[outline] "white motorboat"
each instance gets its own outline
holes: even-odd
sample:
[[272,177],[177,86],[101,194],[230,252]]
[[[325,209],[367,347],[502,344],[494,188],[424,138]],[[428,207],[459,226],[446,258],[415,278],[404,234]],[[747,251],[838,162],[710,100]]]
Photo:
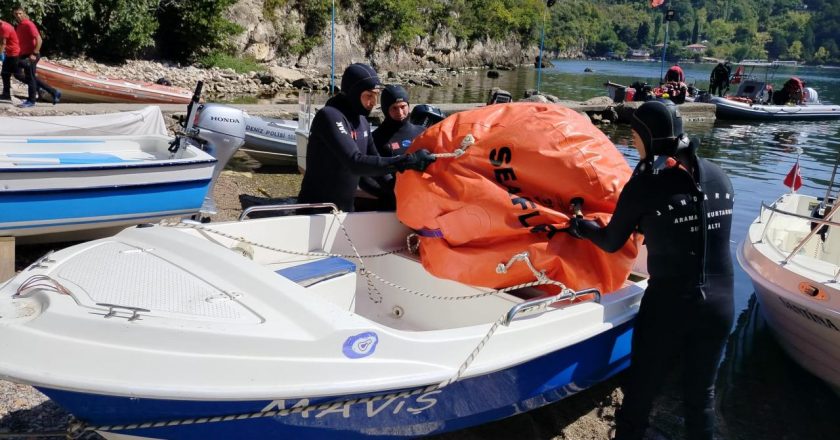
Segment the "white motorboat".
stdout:
[[[142,438],[354,438],[362,436],[414,437],[459,429],[514,415],[565,398],[628,367],[632,325],[647,279],[634,271],[620,290],[602,295],[592,289],[574,292],[536,274],[535,284],[555,284],[556,297],[523,285],[496,291],[433,277],[426,272],[417,257],[403,248],[410,233],[391,213],[335,213],[279,217],[210,224],[191,222],[126,229],[116,236],[70,247],[43,257],[0,288],[0,377],[33,385],[79,419],[70,429],[74,436],[91,430],[111,439]],[[508,264],[528,264],[520,254]]]
[[[196,90],[194,113],[189,112],[189,122],[183,135],[173,138],[162,135],[21,136],[0,137],[0,172],[3,182],[0,186],[0,236],[16,237],[19,242],[75,241],[110,235],[127,226],[156,221],[164,218],[214,212],[211,189],[222,169],[244,140],[244,118],[241,110],[212,104],[197,105],[200,88]],[[89,130],[96,132],[99,121],[107,125],[126,118],[120,114],[109,117],[96,116],[94,120],[81,120],[79,126],[66,128],[75,134]],[[27,120],[19,125],[30,128],[55,121]],[[140,129],[155,129],[141,124]]]
[[750,225],[747,237],[739,247],[738,256],[739,263],[752,280],[763,313],[782,346],[793,359],[807,370],[824,380],[840,392],[840,286],[837,281],[840,275],[840,223],[833,220],[840,204],[826,206],[825,200],[803,194],[791,193],[784,195],[771,205],[763,205],[758,218]]

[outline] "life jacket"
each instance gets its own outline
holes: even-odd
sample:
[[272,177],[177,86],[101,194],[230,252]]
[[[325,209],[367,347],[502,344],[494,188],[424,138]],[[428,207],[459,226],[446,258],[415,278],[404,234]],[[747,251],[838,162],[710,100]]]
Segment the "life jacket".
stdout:
[[541,103],[511,103],[494,105],[458,113],[431,127],[413,141],[409,153],[424,148],[434,153],[452,153],[469,134],[476,139],[460,158],[438,158],[424,173],[406,172],[398,175],[396,184],[397,216],[403,223],[419,232],[421,260],[425,268],[435,276],[477,286],[501,288],[532,281],[536,278],[525,264],[513,264],[506,273],[498,273],[496,268],[525,250],[536,269],[574,289],[596,287],[605,293],[617,290],[626,280],[637,254],[637,242],[632,238],[617,253],[607,254],[589,241],[576,239],[561,231],[568,226],[570,200],[582,197],[585,217],[607,224],[614,210],[620,191],[633,173],[611,141],[584,116],[560,105]]

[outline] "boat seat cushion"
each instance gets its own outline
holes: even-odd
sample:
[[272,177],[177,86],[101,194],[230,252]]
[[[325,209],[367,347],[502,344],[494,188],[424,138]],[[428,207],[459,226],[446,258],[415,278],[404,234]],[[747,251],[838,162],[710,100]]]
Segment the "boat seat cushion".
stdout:
[[110,163],[133,162],[137,159],[124,159],[112,154],[102,153],[79,152],[77,153],[33,153],[7,154],[8,158],[23,159],[53,159],[62,164],[99,164]]
[[338,277],[342,275],[355,272],[356,268],[355,263],[339,257],[329,257],[274,271],[278,274],[305,287],[308,287],[323,281]]

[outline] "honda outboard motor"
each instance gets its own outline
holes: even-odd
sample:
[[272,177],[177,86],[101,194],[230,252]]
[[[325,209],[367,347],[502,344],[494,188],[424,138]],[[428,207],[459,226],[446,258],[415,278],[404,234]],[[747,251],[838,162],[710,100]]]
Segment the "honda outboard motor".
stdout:
[[242,110],[220,104],[201,104],[197,109],[192,129],[188,133],[191,143],[198,146],[218,160],[214,170],[209,192],[201,209],[203,213],[211,214],[216,212],[212,196],[212,190],[219,175],[235,152],[244,144],[246,131],[245,114]]
[[446,114],[439,108],[428,104],[419,104],[413,108],[410,114],[410,122],[413,124],[422,126],[427,128],[446,118]]

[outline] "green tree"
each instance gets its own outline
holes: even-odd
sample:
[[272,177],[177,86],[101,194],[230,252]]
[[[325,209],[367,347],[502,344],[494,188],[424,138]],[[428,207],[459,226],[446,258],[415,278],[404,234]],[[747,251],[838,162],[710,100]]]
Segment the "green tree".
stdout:
[[237,0],[161,0],[156,17],[160,25],[156,37],[160,53],[167,57],[177,60],[193,60],[200,56],[218,50],[227,50],[226,41],[230,36],[243,31],[240,27],[224,18],[223,13]]

